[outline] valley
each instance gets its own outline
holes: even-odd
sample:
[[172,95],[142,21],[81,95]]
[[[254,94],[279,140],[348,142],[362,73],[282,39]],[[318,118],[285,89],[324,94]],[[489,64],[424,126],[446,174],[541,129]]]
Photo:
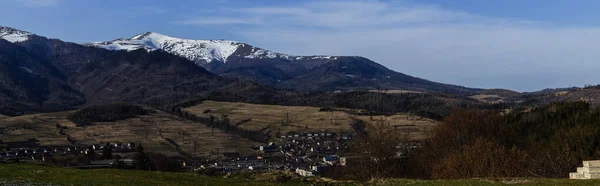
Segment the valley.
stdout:
[[[276,174],[278,179],[289,180],[318,181],[309,177],[345,180],[383,180],[387,178],[448,179],[526,177],[564,177],[583,160],[599,159],[600,85],[593,86],[547,89],[530,92],[521,92],[505,89],[484,89],[437,82],[394,71],[366,57],[326,55],[291,55],[257,47],[240,41],[184,39],[154,32],[143,32],[132,37],[100,42],[75,43],[47,37],[0,25],[0,163],[25,162],[86,169],[101,168],[186,172],[205,175],[230,177],[240,174]],[[0,175],[8,175],[5,170],[0,170]],[[393,61],[399,63],[409,63],[413,61]],[[182,177],[194,174],[177,174]],[[414,181],[396,180],[401,183]]]
[[[131,143],[142,144],[150,152],[159,152],[169,156],[181,156],[188,155],[202,157],[228,152],[238,152],[244,154],[251,154],[250,146],[261,144],[233,134],[229,134],[220,129],[208,127],[202,123],[192,121],[157,110],[149,114],[112,122],[94,122],[90,125],[78,126],[67,118],[75,111],[36,114],[13,117],[0,118],[0,141],[6,143],[26,143],[31,140],[36,141],[36,146],[53,147],[63,147],[81,144],[86,145],[112,143]],[[369,116],[359,115],[357,109],[336,109],[336,111],[322,111],[317,107],[268,105],[228,102],[205,101],[200,104],[183,109],[199,116],[206,116],[211,115],[219,119],[224,115],[239,128],[252,131],[260,131],[273,134],[273,141],[281,135],[315,132],[353,133],[352,123],[358,121],[368,124],[383,121],[395,127],[399,135],[403,135],[413,140],[423,139],[427,130],[436,125],[437,121],[408,114],[380,115]],[[208,113],[203,113],[207,110],[212,110]],[[179,154],[181,150],[186,154]]]

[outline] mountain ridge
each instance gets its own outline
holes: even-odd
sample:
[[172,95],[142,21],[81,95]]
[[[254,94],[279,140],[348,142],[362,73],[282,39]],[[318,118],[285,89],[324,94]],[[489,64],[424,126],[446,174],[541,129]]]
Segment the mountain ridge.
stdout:
[[[247,79],[273,86],[277,88],[293,89],[301,91],[327,91],[369,89],[403,89],[416,91],[435,92],[471,93],[480,90],[465,87],[439,83],[411,76],[391,70],[384,66],[360,56],[329,56],[325,55],[297,56],[275,52],[237,41],[225,40],[203,40],[183,39],[152,32],[144,32],[127,39],[119,39],[103,42],[83,43],[86,45],[111,50],[123,50],[130,51],[140,49],[148,51],[161,50],[183,57],[191,61],[215,74],[226,77]],[[382,73],[376,77],[368,72],[363,72],[359,69],[350,74],[343,69],[332,69],[326,65],[332,63],[345,63],[350,60],[355,60],[350,66],[355,66],[377,67],[376,71]],[[322,77],[326,83],[314,83]],[[347,65],[340,68],[349,68]],[[363,74],[371,74],[367,77]]]
[[[30,113],[58,111],[77,108],[81,106],[104,103],[119,102],[137,103],[153,106],[159,106],[210,94],[215,91],[243,95],[240,99],[250,99],[254,96],[260,96],[264,92],[272,91],[272,88],[252,82],[239,81],[218,76],[184,58],[159,50],[149,52],[137,50],[129,52],[125,51],[112,51],[30,34],[26,39],[13,42],[0,38],[0,114],[13,116]],[[244,96],[242,92],[249,93]]]
[[[477,90],[469,88],[433,82],[393,71],[364,57],[352,56],[292,56],[278,53],[267,51],[259,53],[266,55],[248,55],[264,49],[257,48],[247,44],[224,40],[192,41],[196,43],[195,47],[205,47],[212,42],[239,45],[233,53],[208,52],[197,55],[220,53],[214,56],[228,57],[225,63],[216,58],[204,67],[193,61],[165,50],[151,47],[183,45],[180,41],[175,41],[169,37],[150,32],[132,36],[139,45],[126,45],[132,50],[108,50],[103,47],[80,44],[49,38],[7,27],[1,27],[0,64],[6,68],[0,71],[0,105],[4,105],[0,110],[0,114],[9,115],[25,114],[29,112],[47,112],[99,103],[126,102],[158,106],[200,97],[213,96],[229,98],[239,101],[250,100],[266,102],[274,95],[283,94],[306,95],[302,92],[325,92],[367,90],[407,90],[423,92],[438,92],[467,94]],[[143,40],[149,38],[153,41]]]

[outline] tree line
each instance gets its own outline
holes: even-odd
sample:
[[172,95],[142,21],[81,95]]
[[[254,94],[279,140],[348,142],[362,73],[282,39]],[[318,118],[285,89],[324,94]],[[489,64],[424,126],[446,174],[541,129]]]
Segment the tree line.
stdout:
[[134,117],[138,115],[147,115],[150,111],[141,107],[141,106],[123,103],[113,103],[111,104],[90,106],[80,110],[68,115],[67,119],[73,122],[78,126],[82,126],[89,125],[93,122],[109,122],[126,119]]
[[184,106],[189,105],[190,102],[184,102],[184,103],[162,108],[171,114],[179,116],[187,119],[193,121],[203,124],[209,127],[218,129],[223,131],[227,133],[238,135],[245,138],[249,139],[253,141],[264,143],[268,142],[272,135],[268,133],[263,133],[264,130],[256,131],[243,129],[238,127],[238,124],[234,123],[231,123],[227,115],[222,115],[217,117],[212,115],[206,112],[204,117],[195,114],[182,109],[182,104]]
[[[426,93],[410,93],[392,94],[380,92],[366,91],[353,91],[336,93],[330,92],[309,92],[303,93],[287,91],[277,91],[261,93],[252,97],[244,94],[235,94],[216,91],[200,98],[192,99],[176,104],[174,104],[182,107],[187,107],[195,105],[205,100],[223,101],[230,102],[240,102],[260,104],[291,106],[308,106],[319,107],[342,108],[362,109],[374,114],[394,114],[400,112],[409,113],[423,117],[440,120],[447,116],[456,108],[471,108],[500,110],[508,108],[513,108],[516,104],[509,103],[505,104],[485,104],[463,96],[457,95]],[[173,105],[166,105],[162,107],[173,107]]]

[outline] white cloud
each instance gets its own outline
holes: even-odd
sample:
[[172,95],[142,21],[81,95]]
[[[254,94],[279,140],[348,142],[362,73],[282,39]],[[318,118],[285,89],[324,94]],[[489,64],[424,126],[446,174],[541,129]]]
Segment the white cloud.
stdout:
[[285,6],[267,6],[224,10],[221,16],[184,21],[183,23],[200,25],[213,24],[253,25],[246,29],[241,29],[237,33],[246,38],[248,43],[281,52],[299,55],[327,54],[332,55],[362,55],[397,71],[441,82],[488,88],[499,87],[528,91],[551,87],[579,86],[585,84],[598,84],[599,74],[592,69],[599,69],[600,28],[568,27],[546,23],[495,17],[488,17],[465,12],[452,10],[432,5],[417,4],[404,2],[396,3],[372,1],[341,2],[316,2]]
[[21,4],[28,7],[39,7],[50,6],[55,5],[61,2],[63,0],[13,0]]

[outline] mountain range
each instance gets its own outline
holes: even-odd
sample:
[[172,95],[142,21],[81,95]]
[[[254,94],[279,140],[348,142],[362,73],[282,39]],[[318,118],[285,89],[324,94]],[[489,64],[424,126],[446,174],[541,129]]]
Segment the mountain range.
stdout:
[[176,38],[153,32],[146,32],[126,39],[117,39],[113,41],[85,43],[85,45],[111,50],[124,50],[128,51],[141,50],[149,51],[161,50],[187,59],[215,74],[221,76],[246,79],[285,89],[293,89],[303,91],[324,91],[347,90],[380,89],[408,90],[428,92],[442,92],[465,93],[473,92],[475,89],[433,82],[393,71],[364,57],[354,56],[296,56],[279,53],[257,47],[241,42],[225,40],[196,40]]
[[8,27],[0,27],[0,115],[19,115],[25,113],[64,110],[85,105],[109,102],[132,102],[156,105],[171,103],[209,94],[224,93],[250,99],[271,94],[278,89],[290,89],[301,92],[312,91],[367,90],[379,89],[468,94],[480,90],[429,81],[393,71],[364,57],[352,56],[293,56],[270,51],[239,42],[223,40],[199,40],[181,39],[151,32],[142,33],[127,39],[118,39],[111,41],[78,44],[45,37]]

